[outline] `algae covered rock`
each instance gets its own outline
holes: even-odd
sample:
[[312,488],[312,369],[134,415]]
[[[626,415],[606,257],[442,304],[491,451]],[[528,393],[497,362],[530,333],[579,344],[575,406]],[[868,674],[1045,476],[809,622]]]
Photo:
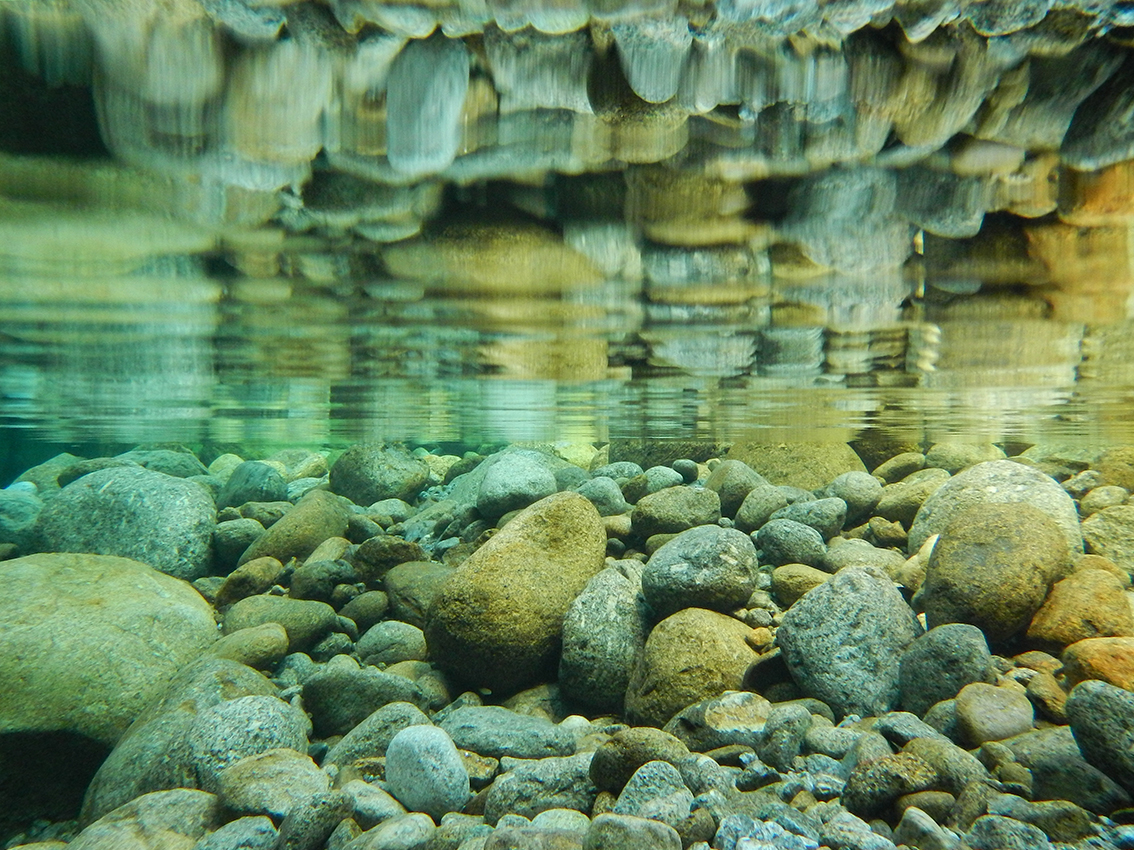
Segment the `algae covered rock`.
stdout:
[[506,693],[554,677],[563,620],[572,602],[604,564],[606,533],[597,511],[587,499],[571,491],[548,496],[525,509],[471,556],[445,581],[429,608],[425,630],[431,656],[448,675],[465,684],[484,686]]
[[191,586],[137,561],[111,556],[83,554],[37,554],[3,563],[4,591],[0,598],[0,682],[0,733],[69,731],[112,745],[153,698],[158,697],[180,669],[215,642],[217,632],[211,608]]

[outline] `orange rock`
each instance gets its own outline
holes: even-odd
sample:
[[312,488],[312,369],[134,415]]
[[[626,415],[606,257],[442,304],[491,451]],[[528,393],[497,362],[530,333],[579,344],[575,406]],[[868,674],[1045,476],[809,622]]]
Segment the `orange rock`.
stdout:
[[1060,174],[1059,189],[1059,218],[1066,223],[1086,227],[1095,227],[1126,224],[1134,219],[1134,160],[1127,160],[1098,171],[1088,172],[1066,169]]
[[1069,688],[1082,681],[1089,679],[1097,679],[1128,690],[1134,690],[1134,637],[1104,637],[1082,640],[1067,647],[1062,656],[1066,684]]
[[1073,566],[1073,572],[1084,570],[1104,570],[1115,576],[1127,589],[1130,585],[1130,575],[1112,560],[1106,557],[1096,554],[1089,553],[1078,557]]
[[1033,617],[1026,635],[1032,644],[1044,650],[1058,652],[1064,647],[1088,638],[1124,636],[1134,635],[1134,620],[1121,582],[1109,571],[1098,569],[1088,569],[1075,572],[1069,577],[1055,584],[1040,609]]

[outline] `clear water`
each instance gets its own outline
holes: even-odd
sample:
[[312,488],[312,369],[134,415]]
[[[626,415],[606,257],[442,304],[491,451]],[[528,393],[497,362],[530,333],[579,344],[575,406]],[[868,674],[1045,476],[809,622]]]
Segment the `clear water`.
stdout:
[[[407,11],[373,22],[346,21],[379,4],[305,4],[233,19],[238,3],[212,4],[214,19],[173,24],[124,18],[114,2],[9,3],[1,13],[3,130],[0,134],[0,440],[3,484],[29,464],[65,448],[87,454],[155,442],[238,447],[249,452],[287,446],[339,448],[365,438],[432,445],[565,440],[853,440],[876,434],[912,442],[946,439],[1103,444],[1134,441],[1131,241],[1134,201],[1124,181],[1134,131],[1120,122],[1129,65],[1119,11],[1102,6],[1034,21],[958,23],[937,31],[898,4],[837,26],[765,15],[756,44],[729,55],[736,74],[713,90],[710,59],[752,9],[722,5],[720,21],[674,25],[636,24],[637,5],[580,30],[570,4],[529,12],[552,36],[486,19],[437,34]],[[868,108],[879,89],[920,73],[931,88],[920,119],[904,116],[892,90],[883,123]],[[787,41],[783,34],[810,22],[809,39]]]

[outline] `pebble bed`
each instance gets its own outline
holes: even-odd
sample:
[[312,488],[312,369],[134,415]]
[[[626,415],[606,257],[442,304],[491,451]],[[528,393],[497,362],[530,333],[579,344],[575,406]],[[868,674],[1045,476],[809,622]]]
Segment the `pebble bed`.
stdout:
[[[5,846],[55,850],[801,850],[1134,848],[1134,621],[1130,589],[1134,560],[1134,447],[962,444],[613,443],[493,446],[459,456],[393,444],[358,444],[337,455],[294,449],[261,458],[144,446],[111,458],[59,456],[28,470],[0,494],[0,767],[18,763],[0,830]],[[67,798],[34,768],[60,750],[72,754],[80,787]],[[83,775],[75,742],[88,742],[97,756]]]

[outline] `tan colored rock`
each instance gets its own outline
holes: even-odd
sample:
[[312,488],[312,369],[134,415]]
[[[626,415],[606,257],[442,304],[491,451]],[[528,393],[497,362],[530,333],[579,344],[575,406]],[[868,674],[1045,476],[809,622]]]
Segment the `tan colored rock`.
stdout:
[[1059,217],[1065,223],[1079,227],[1093,227],[1122,225],[1134,220],[1134,161],[1127,160],[1097,171],[1081,171],[1069,168],[1062,171],[1059,183]]
[[672,615],[656,625],[647,639],[645,648],[631,676],[626,695],[626,710],[631,723],[661,727],[677,712],[689,705],[728,690],[741,690],[746,671],[758,656],[745,642],[750,629],[743,623],[726,615],[698,608],[686,608]]
[[831,574],[813,567],[801,564],[788,564],[775,568],[772,578],[773,585],[772,590],[781,607],[788,608],[807,592],[831,578]]
[[1116,485],[1129,490],[1134,490],[1134,446],[1117,446],[1106,451],[1099,457],[1094,466],[1101,474],[1106,484]]
[[270,670],[287,654],[289,644],[287,631],[280,623],[268,622],[260,625],[239,630],[221,638],[210,648],[214,655],[232,660],[262,671]]
[[829,483],[840,474],[851,471],[866,471],[864,464],[851,447],[844,443],[793,443],[765,444],[749,442],[738,442],[731,447],[725,459],[742,460],[774,485],[790,485],[808,489],[815,489]]
[[1034,615],[1027,631],[1028,641],[1041,649],[1057,653],[1070,644],[1089,638],[1134,635],[1134,619],[1122,583],[1109,572],[1095,569],[1079,570],[1054,585],[1039,611]]
[[238,563],[242,565],[256,558],[269,556],[285,563],[293,557],[303,561],[324,541],[332,537],[341,537],[345,535],[350,511],[348,501],[327,491],[313,490],[305,496],[246,550]]
[[218,591],[215,602],[217,609],[222,610],[240,599],[266,592],[283,577],[284,565],[274,557],[259,557],[245,562],[228,575]]
[[1134,690],[1134,637],[1102,637],[1082,640],[1067,647],[1062,656],[1066,683],[1069,688],[1084,680],[1097,679],[1127,690]]
[[218,793],[227,808],[242,815],[268,814],[276,818],[283,818],[295,807],[305,804],[314,796],[330,791],[330,777],[316,765],[308,755],[286,748],[276,748],[240,759],[221,770],[218,777]]
[[288,635],[288,652],[304,651],[337,626],[337,617],[333,608],[325,602],[270,595],[257,595],[242,599],[231,606],[225,614],[222,623],[223,634],[227,635],[273,622],[283,627]]
[[425,630],[431,656],[446,673],[461,683],[489,687],[495,692],[510,692],[555,676],[561,626],[568,607],[593,575],[604,567],[606,532],[598,512],[588,500],[572,491],[551,495],[524,509],[458,567],[437,593],[428,610]]

